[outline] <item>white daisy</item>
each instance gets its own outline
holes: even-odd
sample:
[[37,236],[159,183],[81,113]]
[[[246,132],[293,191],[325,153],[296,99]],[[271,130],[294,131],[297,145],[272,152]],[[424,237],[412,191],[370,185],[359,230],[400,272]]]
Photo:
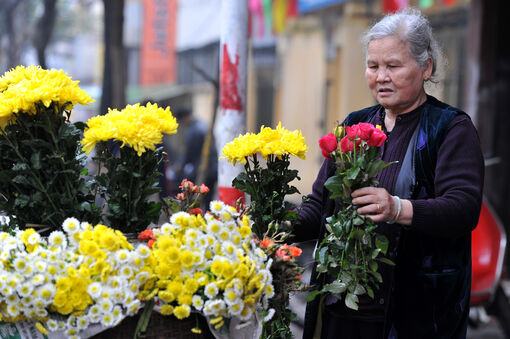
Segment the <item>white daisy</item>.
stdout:
[[51,247],[55,247],[66,248],[67,246],[67,239],[65,235],[62,231],[54,231],[49,235],[48,240],[48,242],[50,246]]
[[76,325],[77,329],[82,330],[88,328],[90,321],[89,323],[89,318],[85,316],[78,316],[76,320]]
[[56,292],[56,288],[53,284],[47,283],[37,289],[37,294],[43,299],[48,300],[52,300]]
[[196,310],[201,311],[204,305],[204,302],[200,295],[194,295],[192,298],[192,304],[193,306]]
[[222,201],[216,200],[214,200],[210,202],[210,211],[218,215],[224,210],[225,206],[225,205]]
[[218,287],[215,282],[211,282],[205,286],[204,293],[209,299],[213,299],[218,293]]
[[58,322],[56,320],[52,319],[51,319],[46,322],[46,327],[50,330],[48,331],[53,332],[57,330],[58,328]]
[[63,222],[63,226],[62,226],[64,231],[69,234],[74,234],[80,231],[81,227],[80,228],[80,223],[77,218],[71,217],[73,218],[68,218]]
[[136,253],[142,258],[144,259],[150,256],[150,251],[149,247],[143,244],[139,244],[136,249]]
[[99,298],[102,292],[102,285],[98,282],[94,282],[88,285],[87,292],[91,297],[95,299]]
[[40,241],[41,237],[39,233],[35,232],[36,233],[32,233],[28,238],[27,241],[30,245],[34,245],[38,243]]
[[233,303],[228,305],[228,308],[229,314],[235,316],[239,316],[244,307],[244,304],[242,300],[241,299],[237,299],[237,301]]
[[160,228],[160,230],[159,230],[161,234],[165,234],[167,235],[171,234],[172,226],[170,223],[164,223]]

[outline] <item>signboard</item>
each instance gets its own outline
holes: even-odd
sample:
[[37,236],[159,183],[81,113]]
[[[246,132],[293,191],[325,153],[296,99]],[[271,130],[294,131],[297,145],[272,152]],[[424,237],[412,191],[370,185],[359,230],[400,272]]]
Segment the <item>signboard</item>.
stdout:
[[298,5],[299,13],[304,13],[308,12],[339,3],[345,2],[348,0],[298,0]]
[[140,61],[140,81],[141,85],[153,85],[167,83],[174,83],[176,78],[176,57],[175,48],[177,20],[177,0],[143,0],[143,28]]

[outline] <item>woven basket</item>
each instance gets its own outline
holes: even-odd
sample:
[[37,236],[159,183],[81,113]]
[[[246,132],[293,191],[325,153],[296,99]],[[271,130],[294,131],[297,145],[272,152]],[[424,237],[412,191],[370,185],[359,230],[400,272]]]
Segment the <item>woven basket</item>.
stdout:
[[[153,311],[147,330],[145,338],[150,339],[185,339],[200,338],[215,339],[209,330],[205,318],[197,314],[192,314],[188,319],[179,320],[172,316],[165,316]],[[120,339],[133,338],[140,314],[134,316],[125,318],[120,324],[113,328],[111,328],[92,337],[95,339]],[[192,328],[197,327],[198,320],[198,327],[202,330],[202,334],[196,334],[191,332]]]

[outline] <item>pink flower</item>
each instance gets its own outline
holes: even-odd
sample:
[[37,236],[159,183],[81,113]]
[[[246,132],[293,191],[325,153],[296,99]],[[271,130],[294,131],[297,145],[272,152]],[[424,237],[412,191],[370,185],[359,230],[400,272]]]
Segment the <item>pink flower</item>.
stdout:
[[338,145],[338,141],[336,137],[333,133],[328,133],[330,134],[325,135],[319,139],[319,145],[321,149],[322,153],[325,158],[331,158],[331,153],[333,152],[337,149]]
[[203,194],[207,194],[210,190],[205,184],[201,184],[200,188],[199,189],[200,193]]
[[182,193],[178,193],[176,196],[177,199],[181,200],[185,200],[185,195]]

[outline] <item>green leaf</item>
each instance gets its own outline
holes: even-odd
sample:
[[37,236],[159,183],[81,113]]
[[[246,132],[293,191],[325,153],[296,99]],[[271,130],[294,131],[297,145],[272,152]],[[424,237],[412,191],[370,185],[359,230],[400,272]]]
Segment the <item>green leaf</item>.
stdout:
[[381,249],[379,248],[377,248],[373,250],[371,255],[372,259],[374,259],[378,256],[381,251]]
[[377,259],[381,262],[387,264],[391,266],[395,266],[395,264],[392,260],[385,258],[379,258],[381,259]]
[[367,288],[366,286],[368,296],[373,299],[374,297],[374,293],[373,289],[367,286]]
[[37,170],[40,169],[41,169],[41,156],[40,152],[34,152],[36,153],[32,154],[31,159],[30,159],[32,167]]
[[366,289],[360,284],[358,283],[355,288],[354,292],[352,292],[356,295],[362,295],[366,293]]
[[354,168],[349,170],[347,175],[347,179],[352,180],[356,179],[360,171],[360,167],[356,167]]
[[334,294],[340,294],[346,291],[347,289],[347,284],[343,282],[339,281],[335,281],[331,283],[326,285],[325,284],[324,290]]
[[87,175],[88,173],[88,168],[84,168],[80,173],[80,175]]
[[384,255],[387,252],[389,243],[388,239],[385,236],[378,234],[376,236],[376,247],[381,250],[381,251]]
[[369,266],[370,270],[375,272],[376,270],[377,272],[378,266],[378,265],[376,261],[370,261]]
[[333,177],[328,178],[324,184],[324,185],[329,191],[334,193],[336,192],[340,192],[342,191],[342,187],[343,181],[340,177],[336,176],[331,176]]
[[328,248],[326,247],[324,247],[320,249],[319,254],[319,262],[322,264],[326,264],[327,258],[327,254]]
[[358,298],[355,294],[351,293],[348,293],[345,298],[345,305],[349,308],[353,309],[354,310],[358,310]]
[[314,300],[316,296],[322,293],[322,290],[315,290],[310,292],[309,292],[306,299],[307,302],[310,302]]

